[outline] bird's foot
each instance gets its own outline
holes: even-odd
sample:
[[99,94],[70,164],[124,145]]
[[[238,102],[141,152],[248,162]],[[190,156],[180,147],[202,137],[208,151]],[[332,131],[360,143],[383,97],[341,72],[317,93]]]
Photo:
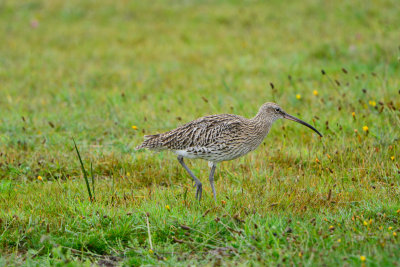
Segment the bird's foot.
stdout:
[[196,194],[195,196],[198,201],[200,201],[202,196],[202,183],[199,181],[195,181],[195,183],[194,187],[196,187]]

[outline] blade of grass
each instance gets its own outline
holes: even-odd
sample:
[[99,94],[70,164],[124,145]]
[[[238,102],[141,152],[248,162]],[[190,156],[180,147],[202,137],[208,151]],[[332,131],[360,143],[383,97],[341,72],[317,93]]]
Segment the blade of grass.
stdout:
[[95,181],[93,172],[92,163],[92,161],[90,166],[91,170],[91,174],[92,182],[92,187],[93,197],[95,200]]
[[73,137],[72,139],[78,156],[81,166],[81,167],[86,184],[90,200],[91,201],[93,201],[92,195],[90,187],[89,182],[86,171],[84,167],[84,165],[81,158],[80,154],[75,141]]

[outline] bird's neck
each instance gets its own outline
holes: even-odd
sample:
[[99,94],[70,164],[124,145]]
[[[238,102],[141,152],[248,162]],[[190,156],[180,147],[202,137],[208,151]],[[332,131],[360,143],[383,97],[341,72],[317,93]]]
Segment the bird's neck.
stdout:
[[268,133],[274,121],[273,119],[260,112],[256,115],[256,116],[250,119],[250,122],[256,131],[258,135],[265,137]]

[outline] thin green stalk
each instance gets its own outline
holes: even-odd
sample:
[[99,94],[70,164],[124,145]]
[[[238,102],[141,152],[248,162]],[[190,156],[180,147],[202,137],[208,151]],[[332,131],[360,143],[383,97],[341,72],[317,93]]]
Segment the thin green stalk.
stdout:
[[93,199],[90,187],[89,182],[86,171],[84,167],[84,165],[81,158],[80,154],[75,141],[73,137],[72,139],[74,143],[77,154],[81,165],[81,167],[86,184],[90,200],[91,201],[93,201]]
[[92,184],[93,197],[95,200],[95,181],[93,172],[92,163],[91,161],[91,170]]

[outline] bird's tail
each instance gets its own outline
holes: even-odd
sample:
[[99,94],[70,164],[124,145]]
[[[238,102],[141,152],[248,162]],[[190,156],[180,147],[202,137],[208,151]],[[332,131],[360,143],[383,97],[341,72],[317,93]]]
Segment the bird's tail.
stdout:
[[160,138],[159,140],[160,134],[155,134],[157,135],[145,135],[144,138],[145,139],[142,144],[139,145],[134,149],[138,150],[146,148],[151,149],[159,150],[161,145]]

